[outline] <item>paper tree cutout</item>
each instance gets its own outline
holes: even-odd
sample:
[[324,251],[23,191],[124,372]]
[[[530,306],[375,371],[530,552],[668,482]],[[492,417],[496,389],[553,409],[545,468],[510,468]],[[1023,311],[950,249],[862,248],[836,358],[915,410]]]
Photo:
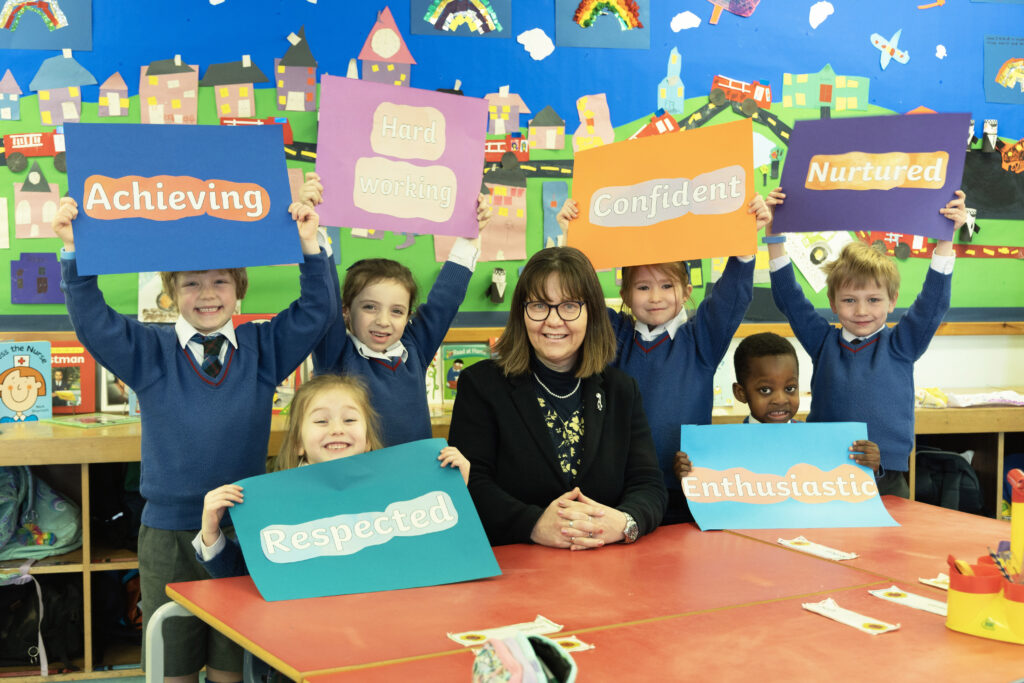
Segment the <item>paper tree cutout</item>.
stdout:
[[532,113],[518,94],[509,92],[509,86],[505,85],[500,87],[498,92],[485,95],[485,99],[488,103],[488,134],[501,135],[520,131],[520,115]]
[[681,56],[677,48],[673,47],[668,60],[666,75],[658,85],[658,108],[671,114],[680,115],[684,113],[685,87],[680,77],[681,67]]
[[870,39],[872,44],[881,51],[880,62],[880,66],[882,70],[886,69],[890,62],[890,60],[894,60],[905,65],[909,60],[909,53],[898,49],[898,42],[901,35],[902,29],[899,29],[891,38],[887,40],[881,35],[877,33],[872,34]]
[[529,148],[536,149],[547,149],[562,150],[565,145],[565,123],[551,106],[546,106],[529,122],[528,135]]
[[15,237],[23,238],[57,237],[50,226],[56,213],[59,197],[59,188],[57,183],[48,183],[37,161],[33,163],[24,183],[14,183],[15,225]]
[[103,117],[119,117],[128,115],[129,104],[127,84],[119,72],[115,72],[99,87],[100,92],[98,100],[98,116]]
[[158,60],[141,67],[139,94],[142,123],[197,124],[197,106],[198,66],[184,63],[180,55],[176,55],[173,59]]
[[363,63],[363,80],[402,86],[410,85],[411,65],[416,63],[408,49],[399,31],[389,8],[386,7],[378,13],[377,20],[358,56]]
[[573,135],[573,146],[574,152],[595,147],[614,142],[615,133],[610,118],[610,114],[606,94],[586,95],[578,98],[576,103],[580,120],[580,124]]
[[597,19],[604,15],[610,15],[618,19],[621,30],[625,31],[644,27],[640,20],[638,3],[633,0],[583,0],[579,3],[572,20],[582,28],[590,28]]
[[711,17],[709,20],[709,24],[717,24],[721,15],[723,9],[739,16],[744,17],[750,16],[755,10],[761,0],[709,0],[714,6]]
[[41,17],[46,27],[51,31],[68,26],[68,20],[58,4],[58,0],[6,0],[3,7],[0,11],[0,27],[12,31],[16,30],[23,16],[28,12],[35,13]]
[[38,91],[40,120],[44,125],[59,125],[67,121],[76,122],[80,120],[81,112],[81,86],[96,84],[95,78],[71,56],[71,50],[64,50],[62,55],[58,55],[45,60],[30,83],[30,90]]
[[455,32],[462,26],[467,26],[470,31],[483,35],[492,31],[502,31],[502,26],[495,11],[488,0],[432,0],[423,19],[440,31]]
[[274,60],[274,76],[276,85],[277,103],[278,110],[297,111],[314,111],[316,107],[316,79],[317,63],[305,37],[304,26],[297,34],[293,33],[287,37],[291,45],[284,56]]
[[252,63],[250,55],[243,55],[241,61],[215,64],[209,66],[202,80],[198,81],[200,86],[210,86],[214,88],[217,116],[222,117],[238,116],[243,117],[252,117],[256,116],[254,84],[268,82],[266,75]]
[[0,79],[0,120],[20,120],[20,98],[22,91],[11,71],[7,69],[2,79]]

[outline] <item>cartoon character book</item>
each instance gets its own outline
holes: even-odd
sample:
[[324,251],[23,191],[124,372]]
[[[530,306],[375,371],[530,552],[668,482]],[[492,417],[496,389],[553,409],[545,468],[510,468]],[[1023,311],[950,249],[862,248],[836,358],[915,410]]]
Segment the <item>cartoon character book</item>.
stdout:
[[489,345],[485,343],[465,343],[461,344],[443,344],[440,351],[444,381],[444,402],[454,401],[456,395],[458,378],[462,370],[475,363],[491,357],[491,351]]
[[50,391],[51,363],[51,346],[49,342],[34,341],[36,342],[0,342],[0,423],[34,422],[52,417],[52,407]]

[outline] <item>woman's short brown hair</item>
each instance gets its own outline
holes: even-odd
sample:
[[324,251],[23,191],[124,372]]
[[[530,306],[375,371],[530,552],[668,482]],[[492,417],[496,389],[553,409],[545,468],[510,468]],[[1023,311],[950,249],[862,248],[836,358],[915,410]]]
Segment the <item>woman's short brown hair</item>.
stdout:
[[359,260],[349,267],[346,273],[341,296],[341,302],[344,309],[350,309],[353,301],[364,288],[371,285],[384,280],[394,280],[407,289],[410,295],[409,308],[410,317],[416,302],[418,290],[417,285],[409,268],[394,260],[379,258]]
[[299,465],[305,457],[298,453],[302,445],[301,432],[303,419],[313,398],[324,391],[339,389],[349,392],[363,414],[366,424],[367,450],[377,450],[383,447],[380,431],[379,418],[371,403],[369,391],[362,379],[354,375],[323,374],[316,376],[299,386],[290,405],[286,433],[278,454],[271,468],[272,471],[291,469]]
[[[164,293],[168,295],[177,306],[177,288],[178,284],[177,277],[180,274],[193,273],[201,273],[210,272],[207,270],[202,270],[198,271],[172,271],[160,272],[161,281]],[[231,276],[235,284],[236,296],[237,300],[242,300],[247,292],[248,284],[247,272],[245,268],[230,268],[221,270]]]
[[525,322],[525,302],[529,300],[546,300],[546,286],[549,275],[557,274],[563,293],[570,298],[583,301],[587,312],[587,324],[574,375],[578,377],[587,377],[601,372],[614,359],[616,347],[613,331],[606,312],[602,289],[596,273],[587,257],[580,251],[572,247],[549,247],[534,254],[523,269],[512,297],[508,321],[495,347],[497,362],[506,376],[521,375],[529,372],[531,348]]

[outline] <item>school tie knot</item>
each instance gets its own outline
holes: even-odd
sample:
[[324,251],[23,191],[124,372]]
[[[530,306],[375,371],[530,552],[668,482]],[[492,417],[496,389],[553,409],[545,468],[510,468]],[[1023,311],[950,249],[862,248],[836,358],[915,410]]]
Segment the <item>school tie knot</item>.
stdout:
[[856,338],[850,341],[850,345],[856,346],[862,343],[865,340],[862,338]]
[[203,335],[197,332],[189,340],[203,345],[204,356],[202,362],[202,370],[211,377],[216,377],[219,373],[221,369],[220,354],[222,346],[225,340],[225,336],[221,333],[217,333],[210,335]]

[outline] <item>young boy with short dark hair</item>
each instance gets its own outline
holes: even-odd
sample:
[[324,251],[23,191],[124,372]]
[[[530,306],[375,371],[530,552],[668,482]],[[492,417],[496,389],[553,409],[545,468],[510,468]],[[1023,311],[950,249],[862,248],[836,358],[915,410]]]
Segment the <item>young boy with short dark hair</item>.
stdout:
[[[750,414],[743,423],[760,423],[769,424],[793,422],[799,408],[799,391],[798,360],[795,349],[788,340],[774,333],[766,332],[748,336],[741,341],[734,354],[734,366],[736,381],[733,385],[734,396],[738,401],[749,405]],[[850,459],[877,472],[880,458],[878,446],[869,440],[857,440],[849,447]],[[693,466],[686,453],[678,452],[675,457],[673,470],[677,478],[684,478]]]
[[[145,500],[138,547],[144,629],[156,608],[167,601],[165,583],[209,578],[195,557],[191,541],[199,528],[204,493],[218,486],[264,472],[271,421],[271,403],[276,386],[293,372],[309,354],[338,314],[328,269],[333,267],[317,241],[318,216],[312,208],[295,203],[289,209],[297,225],[304,258],[300,266],[300,297],[266,324],[232,325],[231,315],[248,286],[244,269],[165,273],[163,279],[181,314],[174,326],[148,326],[107,306],[95,277],[77,274],[72,223],[78,212],[76,201],[65,196],[53,221],[54,232],[62,239],[62,287],[76,336],[101,365],[135,389],[142,407],[141,492]],[[169,620],[165,626],[165,677],[194,682],[205,665],[208,682],[227,683],[241,680],[242,654],[240,648],[195,618]]]
[[[909,487],[905,477],[914,440],[914,362],[923,355],[950,305],[952,270],[955,258],[951,240],[937,240],[931,263],[918,298],[894,327],[886,327],[886,319],[896,306],[899,287],[899,273],[890,257],[861,242],[849,243],[834,262],[826,266],[828,298],[841,326],[836,328],[814,310],[797,281],[783,242],[768,242],[773,300],[789,321],[795,335],[814,363],[808,422],[854,421],[867,423],[869,436],[881,449],[881,472],[877,477],[879,493],[909,497]],[[965,194],[957,189],[955,198],[938,211],[954,222],[953,233],[966,221]],[[785,196],[779,188],[769,194],[768,204],[781,205]]]

